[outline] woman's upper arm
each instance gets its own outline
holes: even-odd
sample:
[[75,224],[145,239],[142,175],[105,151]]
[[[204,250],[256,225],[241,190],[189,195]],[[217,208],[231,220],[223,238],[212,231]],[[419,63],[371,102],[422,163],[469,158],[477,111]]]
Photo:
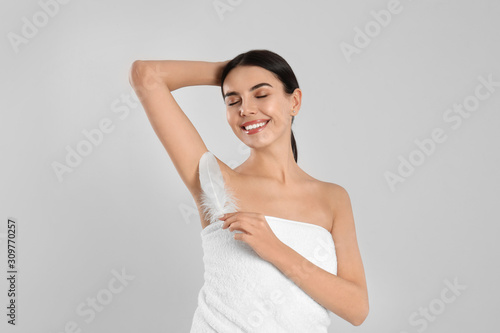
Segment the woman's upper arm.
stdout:
[[155,132],[171,159],[181,178],[192,194],[198,193],[200,189],[198,170],[198,164],[201,157],[208,149],[195,127],[179,106],[168,88],[145,62],[139,61],[135,61],[131,67],[129,75],[129,81],[131,85],[136,92],[151,124]]
[[332,230],[332,235],[335,245],[337,257],[337,276],[354,283],[366,291],[366,281],[364,269],[358,245],[352,208],[350,198],[346,190],[341,186],[333,184],[334,212],[334,218]]

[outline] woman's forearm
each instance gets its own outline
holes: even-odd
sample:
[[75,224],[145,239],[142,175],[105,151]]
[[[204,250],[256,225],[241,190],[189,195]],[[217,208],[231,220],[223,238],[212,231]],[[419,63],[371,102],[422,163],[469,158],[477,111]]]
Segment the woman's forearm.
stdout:
[[171,92],[182,87],[201,85],[219,85],[222,71],[228,61],[220,62],[194,61],[180,60],[140,60],[135,62],[132,67],[131,77],[136,83],[140,80],[146,88],[155,86],[151,82],[158,80],[166,85]]

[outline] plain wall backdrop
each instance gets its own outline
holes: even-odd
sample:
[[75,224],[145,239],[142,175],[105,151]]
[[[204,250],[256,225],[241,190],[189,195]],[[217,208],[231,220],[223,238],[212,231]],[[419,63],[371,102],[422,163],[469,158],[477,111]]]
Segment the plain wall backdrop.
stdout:
[[[299,166],[315,178],[345,186],[351,198],[360,249],[366,273],[370,303],[369,317],[357,328],[332,313],[331,332],[492,332],[499,307],[499,255],[500,115],[500,1],[426,1],[282,1],[215,0],[200,1],[94,1],[32,0],[1,3],[1,26],[0,173],[0,299],[2,332],[101,332],[188,332],[203,279],[201,226],[196,207],[149,122],[127,79],[132,61],[158,59],[224,61],[252,49],[268,49],[282,55],[293,68],[303,92],[303,104],[292,126],[297,141]],[[243,162],[250,153],[229,128],[219,86],[195,86],[173,91],[174,97],[200,133],[210,151],[233,168]],[[17,222],[16,262],[17,273],[16,326],[7,324],[8,289],[7,270],[7,226],[9,217]]]

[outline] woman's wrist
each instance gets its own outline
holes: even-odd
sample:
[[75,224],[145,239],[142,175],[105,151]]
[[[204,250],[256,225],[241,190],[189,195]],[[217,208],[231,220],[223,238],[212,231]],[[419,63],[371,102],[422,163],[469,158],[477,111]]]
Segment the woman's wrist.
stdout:
[[214,85],[219,86],[220,86],[222,73],[228,62],[230,62],[230,60],[226,60],[226,61],[217,62],[217,66],[216,79]]

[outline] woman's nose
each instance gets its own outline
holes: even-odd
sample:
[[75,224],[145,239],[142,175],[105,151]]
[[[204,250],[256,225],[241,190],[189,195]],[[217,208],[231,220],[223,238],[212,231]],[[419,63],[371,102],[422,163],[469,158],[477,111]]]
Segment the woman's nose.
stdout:
[[255,114],[255,112],[254,107],[250,105],[247,103],[242,103],[241,106],[240,111],[240,115],[242,116],[246,116],[250,114]]

